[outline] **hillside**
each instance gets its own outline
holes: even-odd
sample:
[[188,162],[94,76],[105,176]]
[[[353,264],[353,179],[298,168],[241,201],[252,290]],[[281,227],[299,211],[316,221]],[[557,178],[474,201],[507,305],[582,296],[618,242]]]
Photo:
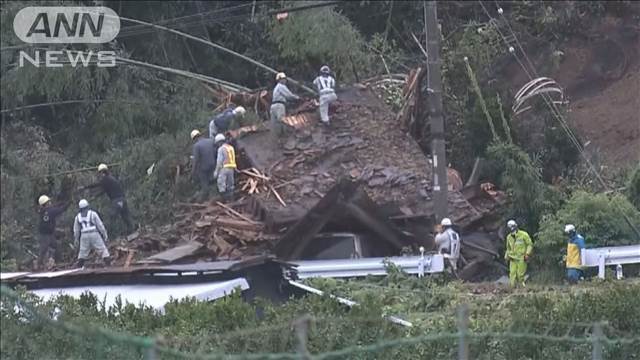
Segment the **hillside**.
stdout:
[[[553,47],[533,40],[527,52],[539,75],[553,78],[565,90],[565,97],[568,102],[568,119],[584,145],[587,153],[601,165],[614,169],[620,169],[640,162],[640,58],[640,29],[633,12],[621,17],[607,16],[595,19],[586,33],[571,36]],[[508,80],[514,88],[521,86],[528,81],[520,66],[514,60],[508,68]]]

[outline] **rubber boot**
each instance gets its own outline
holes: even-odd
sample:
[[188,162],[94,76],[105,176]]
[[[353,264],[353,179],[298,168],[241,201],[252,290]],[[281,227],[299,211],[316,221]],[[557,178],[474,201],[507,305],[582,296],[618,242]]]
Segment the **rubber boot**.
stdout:
[[77,263],[77,266],[81,268],[84,268],[85,263],[85,259],[79,259]]
[[111,257],[107,257],[103,258],[103,263],[105,267],[110,267],[112,262],[112,261]]

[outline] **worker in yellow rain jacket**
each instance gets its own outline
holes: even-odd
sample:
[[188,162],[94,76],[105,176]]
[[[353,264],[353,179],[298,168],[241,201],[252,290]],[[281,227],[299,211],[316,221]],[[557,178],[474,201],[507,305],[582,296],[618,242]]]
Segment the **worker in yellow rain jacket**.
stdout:
[[567,224],[564,230],[568,237],[566,260],[567,278],[570,283],[575,283],[585,276],[584,275],[581,259],[581,250],[585,248],[585,238],[576,232],[575,226],[571,224]]
[[527,263],[533,251],[533,243],[528,233],[522,230],[519,230],[517,223],[513,220],[509,220],[507,226],[511,232],[507,235],[506,242],[505,261],[509,262],[509,276],[511,286],[520,285],[524,286],[525,276],[527,268]]
[[217,153],[217,164],[214,172],[214,176],[217,180],[218,191],[226,202],[232,200],[235,187],[235,181],[234,176],[236,168],[237,168],[234,147],[226,141],[224,134],[217,134],[215,137],[215,142],[219,147]]

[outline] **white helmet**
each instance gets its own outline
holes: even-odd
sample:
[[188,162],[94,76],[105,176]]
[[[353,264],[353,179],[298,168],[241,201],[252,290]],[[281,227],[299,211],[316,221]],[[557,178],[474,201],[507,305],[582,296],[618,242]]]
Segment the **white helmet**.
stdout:
[[325,74],[329,74],[330,72],[330,68],[326,65],[325,65],[320,68],[320,73]]
[[244,107],[240,106],[239,106],[234,109],[234,114],[238,114],[242,116],[245,115],[246,111]]
[[571,232],[575,231],[575,226],[572,224],[567,224],[566,226],[565,224],[564,232],[568,234]]
[[441,225],[444,226],[452,226],[452,222],[450,218],[443,218],[441,222]]
[[512,229],[518,226],[515,220],[509,220],[507,223],[507,227],[511,229]]
[[214,141],[216,143],[220,142],[225,141],[226,138],[225,137],[222,133],[220,133],[215,136]]
[[190,136],[192,140],[196,138],[197,136],[201,135],[200,131],[196,129],[195,129],[191,132]]
[[108,166],[106,164],[102,163],[98,165],[98,170],[99,172],[103,171],[107,171],[108,170]]
[[280,72],[276,74],[276,80],[286,79],[286,74],[284,72]]
[[81,199],[78,204],[79,208],[82,209],[83,209],[89,206],[89,204],[87,200],[85,199]]
[[42,206],[44,205],[50,201],[50,198],[46,195],[41,195],[38,200],[39,205]]

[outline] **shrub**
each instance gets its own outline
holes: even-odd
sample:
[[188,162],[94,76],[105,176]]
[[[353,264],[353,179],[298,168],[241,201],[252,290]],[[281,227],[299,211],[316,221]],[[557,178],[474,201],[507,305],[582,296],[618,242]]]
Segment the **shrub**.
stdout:
[[342,82],[348,82],[354,79],[353,68],[365,73],[369,63],[369,56],[365,51],[365,42],[360,33],[353,26],[347,17],[335,11],[333,7],[324,7],[290,14],[283,22],[274,21],[270,28],[270,37],[277,45],[280,51],[281,58],[285,60],[292,66],[303,64],[298,70],[308,73],[315,73],[321,65],[328,64],[336,73],[338,79]]
[[633,224],[640,224],[640,213],[623,195],[615,195],[610,197],[605,194],[593,194],[578,190],[566,203],[562,208],[552,215],[544,216],[541,222],[536,245],[539,250],[545,254],[539,258],[545,259],[547,265],[556,266],[560,259],[560,252],[566,245],[566,236],[563,232],[564,224],[574,224],[578,232],[584,236],[587,246],[593,247],[622,245],[636,243],[640,240],[626,221],[622,214],[626,215]]

